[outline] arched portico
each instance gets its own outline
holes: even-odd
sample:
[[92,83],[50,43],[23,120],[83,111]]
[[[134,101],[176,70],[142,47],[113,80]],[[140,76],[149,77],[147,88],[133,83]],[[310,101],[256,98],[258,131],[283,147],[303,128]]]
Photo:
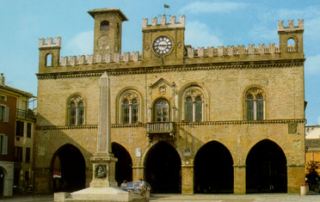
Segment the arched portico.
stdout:
[[233,165],[233,160],[231,154],[227,148],[222,144],[216,141],[212,141],[207,143],[199,149],[195,157],[194,164],[194,193],[233,193],[233,181],[234,176]]
[[113,142],[112,145],[112,152],[117,159],[117,161],[115,167],[115,180],[117,181],[118,185],[119,186],[124,180],[128,181],[132,181],[132,160],[130,155],[128,151],[121,145],[117,143]]
[[53,192],[61,191],[65,191],[69,192],[81,189],[85,187],[86,176],[85,173],[86,168],[85,164],[85,160],[82,154],[78,148],[70,144],[66,144],[59,148],[53,156],[52,160],[52,164],[51,168],[53,181]]
[[255,145],[250,151],[247,157],[246,162],[246,193],[283,193],[287,192],[287,162],[286,157],[283,151],[277,144],[270,140],[262,140]]
[[170,144],[164,141],[160,141],[150,148],[150,149],[146,155],[145,162],[144,160],[145,169],[144,173],[145,179],[151,186],[153,193],[181,193],[181,160],[179,155],[175,148]]

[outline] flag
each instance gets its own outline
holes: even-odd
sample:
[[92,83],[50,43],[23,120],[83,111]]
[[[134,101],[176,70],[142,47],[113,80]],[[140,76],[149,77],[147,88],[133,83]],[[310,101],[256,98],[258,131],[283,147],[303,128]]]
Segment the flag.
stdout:
[[171,7],[167,4],[164,4],[164,8],[169,8]]

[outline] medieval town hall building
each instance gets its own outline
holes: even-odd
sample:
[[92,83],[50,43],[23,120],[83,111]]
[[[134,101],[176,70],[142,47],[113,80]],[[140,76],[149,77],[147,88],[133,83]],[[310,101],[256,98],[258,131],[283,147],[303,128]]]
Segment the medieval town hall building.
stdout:
[[[121,52],[122,23],[128,19],[119,9],[97,9],[89,11],[94,20],[94,55],[68,56],[60,56],[61,38],[39,39],[39,53],[37,130],[35,138],[35,183],[37,192],[64,191],[72,191],[86,187],[90,183],[92,175],[92,165],[90,159],[96,150],[98,126],[99,105],[111,105],[111,130],[112,152],[118,160],[116,166],[116,179],[119,184],[124,180],[134,180],[143,179],[150,183],[154,193],[238,193],[297,192],[304,181],[304,78],[303,21],[283,23],[281,20],[278,25],[279,44],[197,48],[185,43],[185,18],[172,16],[149,20],[144,19],[142,24],[143,44],[141,51],[126,53]],[[110,100],[105,103],[99,103],[99,78],[106,72],[110,80]]]

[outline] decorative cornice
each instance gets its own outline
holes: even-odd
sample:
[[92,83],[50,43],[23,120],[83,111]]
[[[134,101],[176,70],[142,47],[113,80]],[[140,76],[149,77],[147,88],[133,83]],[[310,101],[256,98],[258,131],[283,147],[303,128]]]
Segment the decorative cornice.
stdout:
[[36,126],[36,130],[62,130],[79,129],[95,129],[99,126],[95,124],[91,124],[93,125],[87,125],[71,126],[62,126],[50,125],[46,125],[40,126],[38,125]]
[[187,126],[214,125],[244,125],[263,124],[279,124],[298,123],[305,123],[305,119],[275,119],[273,120],[269,120],[255,121],[239,120],[221,121],[214,121],[196,122],[182,122],[176,123],[176,125],[181,126]]
[[[240,120],[220,121],[216,121],[194,122],[176,122],[174,123],[178,126],[196,126],[217,125],[247,125],[268,124],[278,124],[299,123],[305,123],[305,119],[277,119],[273,120],[254,121]],[[99,127],[96,125],[92,125],[70,126],[59,126],[48,125],[44,126],[37,126],[36,129],[39,130],[60,130],[79,129],[96,129]],[[139,123],[135,124],[112,124],[112,128],[134,128],[141,127],[145,128],[146,127],[146,123]]]
[[290,59],[286,60],[278,60],[256,61],[228,62],[212,63],[185,64],[178,65],[156,66],[147,66],[119,68],[113,68],[107,67],[103,69],[97,69],[78,71],[57,72],[45,73],[37,73],[38,80],[49,79],[73,78],[84,77],[100,77],[104,72],[108,72],[109,75],[115,76],[119,75],[138,74],[158,73],[167,72],[179,72],[190,71],[213,70],[220,70],[237,69],[241,70],[245,69],[278,68],[290,68],[299,66],[303,66],[305,59]]

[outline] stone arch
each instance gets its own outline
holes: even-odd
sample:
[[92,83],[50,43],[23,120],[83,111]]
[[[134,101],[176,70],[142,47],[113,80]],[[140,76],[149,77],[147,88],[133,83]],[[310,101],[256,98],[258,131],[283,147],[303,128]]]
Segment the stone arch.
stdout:
[[172,144],[165,141],[159,141],[151,146],[145,154],[143,158],[144,166],[144,177],[147,182],[151,185],[153,193],[181,193],[181,158],[179,153]]
[[51,53],[47,53],[45,56],[45,66],[48,67],[52,67],[53,65],[53,54]]
[[144,102],[143,101],[141,92],[139,92],[136,88],[132,87],[126,87],[119,91],[119,92],[116,97],[116,101],[115,105],[116,113],[115,111],[116,117],[116,122],[118,123],[122,123],[121,118],[122,118],[121,113],[121,101],[124,95],[129,94],[135,95],[138,100],[138,105],[139,109],[138,114],[138,122],[143,122],[144,118],[143,117],[144,113],[142,112],[144,111],[143,106],[144,106],[143,104]]
[[100,23],[100,31],[108,31],[110,26],[110,22],[106,20],[102,21]]
[[233,193],[234,187],[234,183],[233,158],[231,153],[227,147],[221,143],[217,141],[210,141],[203,145],[196,153],[194,160],[194,193]]
[[132,159],[129,152],[127,151],[125,147],[124,148],[121,144],[114,142],[113,141],[111,145],[112,149],[112,152],[117,159],[117,161],[115,167],[115,179],[117,182],[119,187],[124,180],[128,181],[132,181]]
[[269,139],[264,139],[255,144],[250,150],[247,156],[246,161],[246,193],[283,193],[287,192],[287,161],[285,153],[279,145],[273,141]]
[[58,149],[54,154],[51,161],[51,176],[53,179],[53,191],[68,191],[66,192],[74,191],[85,188],[86,178],[86,165],[84,157],[81,151],[75,146],[71,144],[65,144]]

